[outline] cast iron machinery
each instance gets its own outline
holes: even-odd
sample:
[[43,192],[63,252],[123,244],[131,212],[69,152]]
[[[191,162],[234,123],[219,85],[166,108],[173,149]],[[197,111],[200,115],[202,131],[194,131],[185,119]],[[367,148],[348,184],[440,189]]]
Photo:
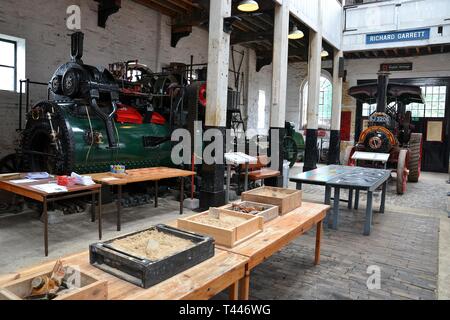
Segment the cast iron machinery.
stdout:
[[[50,99],[36,104],[27,115],[27,122],[22,134],[20,149],[21,169],[25,171],[45,171],[56,174],[69,174],[73,171],[80,173],[109,171],[109,165],[119,163],[131,168],[170,165],[171,144],[169,123],[164,116],[153,108],[151,94],[153,79],[149,76],[150,71],[135,63],[131,69],[139,72],[139,79],[117,78],[120,71],[117,66],[111,67],[113,73],[107,69],[86,65],[82,60],[84,35],[80,32],[72,34],[71,61],[57,68],[49,83]],[[136,73],[130,72],[131,76],[136,78]]]
[[[420,176],[422,145],[422,134],[411,132],[414,128],[410,111],[406,111],[406,106],[412,103],[425,104],[420,87],[414,86],[389,83],[389,73],[381,71],[378,75],[378,83],[351,87],[348,94],[364,103],[373,104],[376,98],[376,111],[369,115],[368,126],[360,135],[357,144],[353,147],[348,147],[345,154],[345,165],[355,165],[352,155],[355,151],[359,151],[390,154],[387,167],[397,172],[397,194],[403,194],[406,190],[406,181],[417,182]],[[380,162],[364,161],[358,161],[359,165],[374,167],[381,166]]]

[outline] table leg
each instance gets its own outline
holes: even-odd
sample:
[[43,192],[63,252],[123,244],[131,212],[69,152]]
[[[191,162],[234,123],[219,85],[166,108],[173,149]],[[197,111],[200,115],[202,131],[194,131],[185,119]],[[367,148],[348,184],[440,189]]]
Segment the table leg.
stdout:
[[296,182],[296,189],[298,190],[302,190],[302,183],[300,182]]
[[317,223],[316,232],[316,238],[315,255],[314,265],[319,265],[320,263],[320,252],[322,233],[322,226],[323,222],[322,220]]
[[239,296],[240,300],[249,300],[250,279],[250,271],[248,270],[246,270],[244,278],[243,277],[240,281],[239,279]]
[[361,190],[357,189],[355,191],[355,200],[354,209],[357,210],[359,206],[359,203],[360,191]]
[[45,255],[47,258],[48,254],[48,224],[47,199],[48,198],[44,197],[43,204],[43,210],[44,228],[44,247]]
[[331,203],[331,189],[333,189],[329,186],[326,186],[325,189],[325,198],[324,203],[328,205]]
[[332,229],[333,229],[337,230],[339,213],[340,194],[340,189],[339,187],[335,187],[334,194],[333,214]]
[[229,300],[238,300],[239,298],[239,284],[238,282],[234,282],[229,288]]
[[98,220],[99,236],[100,241],[102,238],[102,200],[101,189],[99,189],[98,196]]
[[244,187],[244,191],[247,191],[248,189],[248,176],[249,170],[248,163],[246,163],[245,166],[245,175],[244,180],[245,178],[244,182],[245,180],[244,184],[245,183]]
[[351,188],[349,189],[348,200],[348,209],[351,209],[352,208],[353,200],[353,189]]
[[381,201],[380,208],[380,213],[384,213],[385,211],[385,203],[386,197],[387,185],[387,181],[383,184],[382,189]]
[[94,191],[92,194],[92,198],[91,215],[91,222],[95,222],[96,208],[96,204],[95,206],[96,200],[96,194]]
[[155,204],[155,208],[159,207],[158,206],[158,180],[155,180],[155,200],[154,198]]
[[184,214],[183,213],[184,203],[183,204],[184,200],[184,177],[181,177],[181,179],[180,184],[181,182],[180,189],[180,215]]
[[[329,186],[326,186],[325,189],[325,198],[324,202],[326,205],[330,205],[331,203],[331,189],[333,189]],[[324,222],[325,226],[328,226],[331,213],[329,212],[327,212]]]
[[231,171],[231,164],[228,164],[227,167],[227,173],[226,190],[226,195],[225,197],[227,205],[230,201],[230,189]]
[[373,192],[368,190],[367,195],[366,215],[366,216],[364,228],[364,232],[363,234],[367,236],[370,235],[372,222],[372,216],[373,212],[372,208],[373,202]]
[[122,185],[118,185],[117,200],[117,231],[121,231],[121,209],[122,191]]

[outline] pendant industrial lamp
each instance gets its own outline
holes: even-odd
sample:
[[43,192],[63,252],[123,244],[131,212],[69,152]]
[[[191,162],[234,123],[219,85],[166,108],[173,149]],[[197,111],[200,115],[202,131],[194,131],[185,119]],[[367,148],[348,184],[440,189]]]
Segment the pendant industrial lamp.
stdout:
[[325,49],[322,49],[321,53],[321,57],[324,58],[329,56],[328,50],[327,52]]
[[259,10],[259,6],[257,2],[253,0],[241,0],[237,7],[239,11],[246,12],[253,12]]
[[300,30],[299,31],[297,26],[294,26],[291,32],[289,33],[288,38],[293,40],[297,40],[302,38],[304,37],[304,33]]

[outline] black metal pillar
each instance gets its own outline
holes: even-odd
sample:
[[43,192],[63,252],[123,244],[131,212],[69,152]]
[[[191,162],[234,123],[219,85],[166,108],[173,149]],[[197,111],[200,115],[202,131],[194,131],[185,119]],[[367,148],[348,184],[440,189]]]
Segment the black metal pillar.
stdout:
[[305,150],[304,165],[303,170],[304,172],[316,169],[317,167],[318,156],[317,139],[317,129],[306,129]]
[[340,160],[340,130],[331,130],[330,133],[330,139],[328,155],[328,160],[327,164],[329,165],[334,164],[339,164]]
[[[201,176],[200,199],[200,208],[205,209],[212,207],[216,207],[220,206],[225,205],[225,189],[224,187],[225,181],[224,177],[225,173],[225,164],[213,164],[209,165],[204,163],[204,160],[201,169]],[[226,129],[222,127],[206,127],[205,131],[209,129],[217,129],[221,131],[223,139],[225,140],[226,135]],[[205,147],[209,144],[213,142],[205,142]],[[225,146],[225,141],[223,141],[223,145]]]

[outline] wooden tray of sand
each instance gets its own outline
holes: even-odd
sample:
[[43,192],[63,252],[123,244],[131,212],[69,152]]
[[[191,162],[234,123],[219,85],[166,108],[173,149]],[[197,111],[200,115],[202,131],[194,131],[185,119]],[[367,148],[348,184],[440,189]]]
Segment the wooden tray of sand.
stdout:
[[179,218],[177,221],[178,228],[210,236],[214,238],[217,244],[231,248],[249,239],[263,230],[264,219],[260,216],[256,216],[219,208],[210,208],[210,210],[185,218]]

